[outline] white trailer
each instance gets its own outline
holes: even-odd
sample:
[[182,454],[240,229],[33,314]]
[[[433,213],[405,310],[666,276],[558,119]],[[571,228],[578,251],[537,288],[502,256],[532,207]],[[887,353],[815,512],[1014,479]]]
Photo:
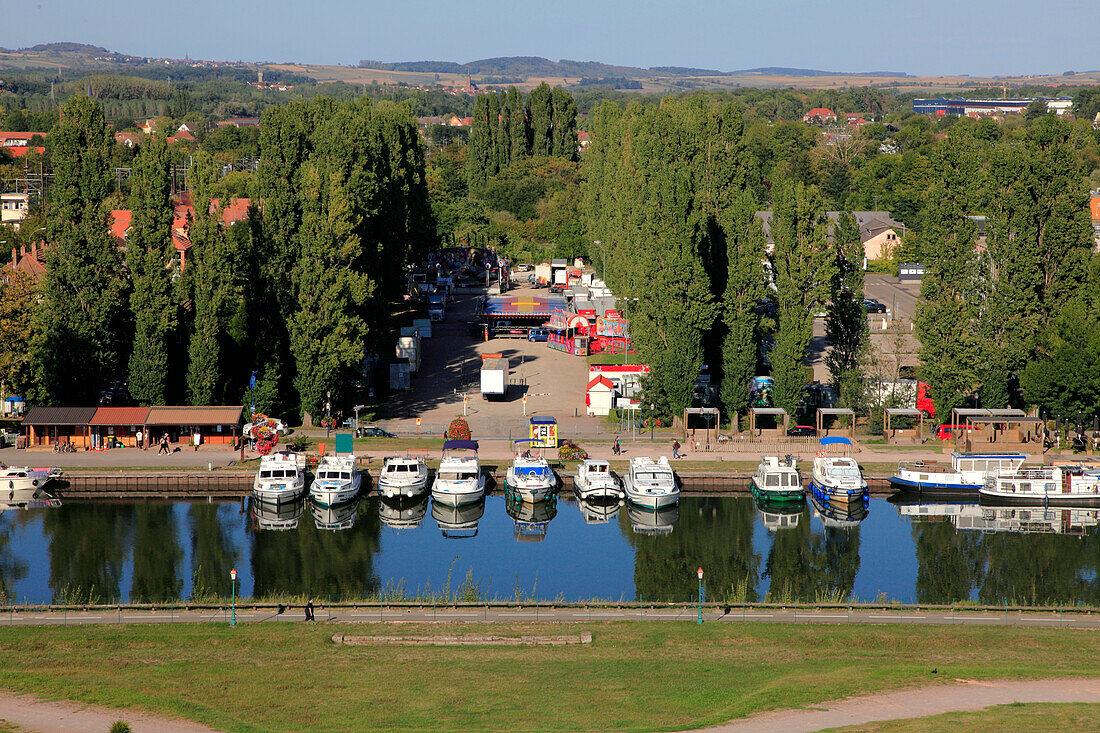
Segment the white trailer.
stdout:
[[500,357],[483,358],[480,374],[480,392],[487,400],[498,396],[503,397],[506,393],[507,381],[509,369],[508,359]]
[[414,319],[413,325],[419,333],[421,339],[430,338],[432,337],[432,328],[430,319]]
[[421,362],[421,344],[419,332],[418,331],[413,335],[399,337],[395,350],[395,354],[398,359],[407,359],[410,367],[410,371],[414,374],[418,373]]

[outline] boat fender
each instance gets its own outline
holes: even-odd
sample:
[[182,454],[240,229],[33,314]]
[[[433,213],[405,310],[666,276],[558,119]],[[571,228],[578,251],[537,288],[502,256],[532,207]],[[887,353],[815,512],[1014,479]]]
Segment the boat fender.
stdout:
[[32,480],[32,486],[33,486],[37,487],[39,482],[37,481],[39,480],[36,479]]

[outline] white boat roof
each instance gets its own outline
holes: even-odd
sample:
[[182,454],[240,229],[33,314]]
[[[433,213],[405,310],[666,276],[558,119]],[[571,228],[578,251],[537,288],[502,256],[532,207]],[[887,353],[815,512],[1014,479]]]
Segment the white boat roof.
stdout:
[[828,456],[824,456],[817,459],[831,464],[835,466],[848,466],[858,468],[858,463],[852,457]]
[[646,456],[639,456],[630,458],[630,465],[631,469],[644,470],[648,470],[661,469],[670,470],[670,465],[666,456],[661,456],[656,459]]
[[787,457],[771,456],[762,456],[760,464],[769,470],[784,471],[796,471],[797,461],[792,457],[790,457],[790,463],[787,463]]
[[383,465],[393,465],[424,464],[425,460],[422,456],[391,456],[384,458]]
[[952,451],[952,457],[958,459],[1017,459],[1026,460],[1027,454],[1020,452],[1007,451],[1003,452],[994,451],[976,452],[964,452]]
[[261,456],[260,463],[261,468],[268,468],[277,467],[281,468],[292,467],[300,470],[304,465],[304,456],[294,453],[279,452],[264,456]]
[[609,467],[610,465],[608,461],[601,459],[585,459],[582,464],[587,467]]
[[356,469],[356,461],[354,457],[342,456],[325,456],[320,458],[317,468],[318,470],[325,469],[352,470]]
[[449,455],[441,458],[440,467],[447,464],[454,465],[458,465],[462,466],[472,464],[477,464],[478,460],[476,456],[451,456]]

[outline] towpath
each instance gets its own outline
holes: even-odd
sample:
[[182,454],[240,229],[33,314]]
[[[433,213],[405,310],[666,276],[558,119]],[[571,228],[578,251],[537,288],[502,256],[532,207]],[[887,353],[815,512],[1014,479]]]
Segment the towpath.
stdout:
[[45,733],[103,733],[110,730],[115,722],[121,720],[127,722],[134,733],[204,733],[214,730],[187,720],[164,718],[141,712],[114,709],[66,701],[47,701],[31,695],[0,691],[0,722],[19,726],[15,729]]

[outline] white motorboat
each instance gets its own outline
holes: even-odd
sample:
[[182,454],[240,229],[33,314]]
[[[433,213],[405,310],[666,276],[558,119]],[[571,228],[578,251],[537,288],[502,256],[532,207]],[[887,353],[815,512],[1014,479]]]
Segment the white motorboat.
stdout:
[[851,457],[829,456],[820,451],[813,462],[810,486],[810,493],[824,503],[834,504],[839,503],[863,503],[867,498],[867,484],[862,475],[857,462]]
[[627,509],[627,516],[630,521],[632,530],[635,534],[648,535],[664,535],[673,533],[674,525],[679,516],[679,505],[667,505],[659,509],[628,504]]
[[428,503],[428,497],[426,493],[414,498],[396,498],[380,497],[378,511],[381,522],[391,528],[401,530],[419,527],[427,513]]
[[427,491],[429,474],[424,457],[420,456],[408,455],[404,456],[393,456],[385,458],[378,478],[378,494],[384,498],[413,498],[423,494]]
[[353,456],[322,456],[317,466],[314,479],[309,491],[311,500],[322,506],[333,506],[349,502],[358,497],[363,478],[358,468],[356,460]]
[[979,497],[983,503],[1036,506],[1087,507],[1100,506],[1100,470],[1074,466],[1057,465],[1038,469],[1022,469],[990,478],[979,490]]
[[899,463],[897,474],[891,478],[889,482],[902,488],[923,491],[977,491],[991,478],[1004,473],[1013,473],[1020,470],[1027,457],[1023,452],[952,452],[950,466],[920,461]]
[[433,499],[431,506],[431,515],[438,525],[443,537],[450,539],[460,539],[476,537],[478,530],[478,523],[484,514],[486,502],[483,496],[473,502],[459,505],[449,504],[441,504]]
[[330,504],[323,504],[311,498],[309,503],[316,527],[320,530],[328,530],[332,531],[350,529],[355,523],[360,503],[358,497],[354,500]]
[[625,493],[618,479],[611,470],[608,461],[597,459],[586,459],[578,465],[577,473],[574,479],[574,489],[578,496],[584,501],[622,501],[625,497]]
[[531,447],[532,439],[514,440],[515,456],[506,474],[505,485],[506,495],[528,503],[543,502],[557,490],[557,477],[537,447]]
[[673,471],[666,456],[662,456],[655,460],[649,457],[639,456],[630,459],[627,473],[623,479],[624,490],[629,501],[640,506],[657,509],[678,504],[680,491]]
[[39,493],[45,491],[50,484],[60,480],[63,471],[56,468],[39,468],[6,466],[0,463],[0,497],[3,490],[8,490],[8,501],[17,501],[16,496],[24,497],[23,501],[36,498]]
[[475,502],[484,497],[486,479],[480,468],[477,455],[478,443],[472,440],[451,440],[444,443],[442,456],[431,491],[433,502],[451,506],[458,506]]
[[778,456],[763,456],[751,480],[751,490],[755,498],[770,502],[797,502],[800,506],[803,501],[804,491],[796,460],[789,455],[782,458]]
[[257,499],[267,502],[275,503],[296,501],[304,496],[306,487],[305,457],[296,453],[288,452],[278,452],[260,457],[260,466],[253,485],[253,494]]

